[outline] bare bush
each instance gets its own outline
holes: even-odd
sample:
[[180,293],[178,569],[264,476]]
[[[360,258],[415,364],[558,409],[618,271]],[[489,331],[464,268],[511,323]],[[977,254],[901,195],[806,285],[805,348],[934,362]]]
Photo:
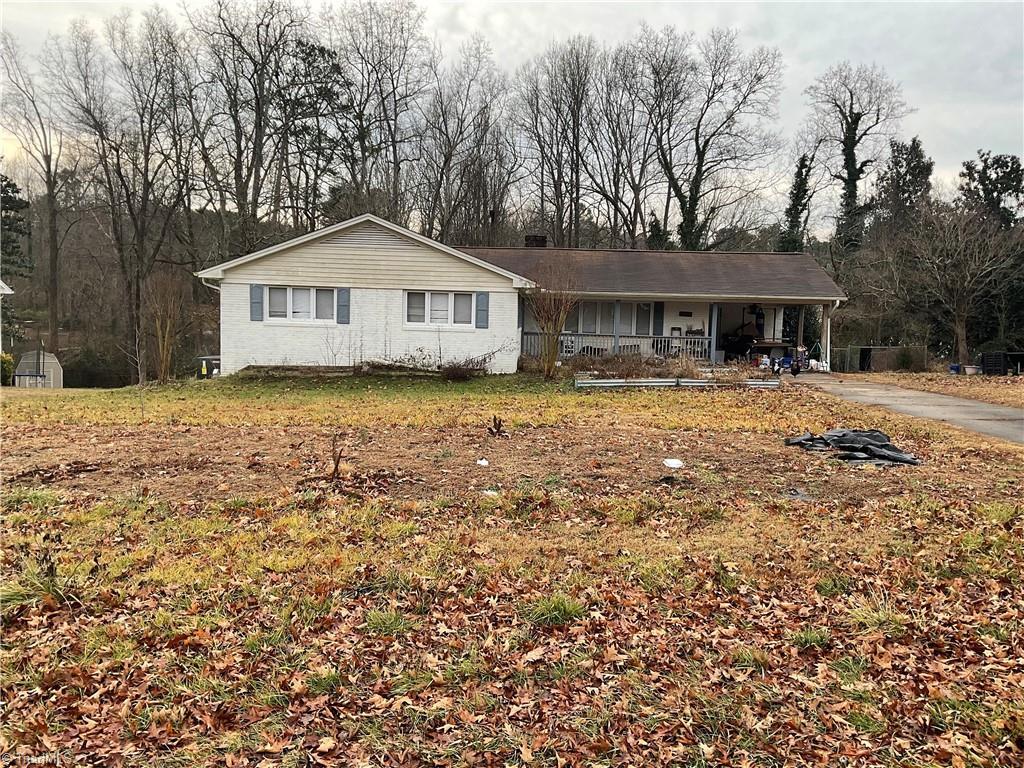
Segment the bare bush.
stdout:
[[540,357],[544,379],[550,379],[554,377],[558,361],[560,337],[569,316],[579,303],[580,297],[576,289],[575,277],[568,264],[554,261],[549,259],[540,272],[535,287],[526,292],[526,302],[537,324],[541,339],[541,352]]

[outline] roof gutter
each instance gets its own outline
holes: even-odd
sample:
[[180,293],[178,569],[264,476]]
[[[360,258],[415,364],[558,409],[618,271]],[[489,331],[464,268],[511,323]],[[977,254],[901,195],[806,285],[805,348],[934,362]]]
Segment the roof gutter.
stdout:
[[772,301],[809,304],[818,304],[829,303],[837,307],[847,297],[827,296],[755,295],[694,294],[665,293],[606,291],[595,291],[577,290],[576,293],[583,297],[614,298],[640,300],[646,299],[724,302],[761,302]]

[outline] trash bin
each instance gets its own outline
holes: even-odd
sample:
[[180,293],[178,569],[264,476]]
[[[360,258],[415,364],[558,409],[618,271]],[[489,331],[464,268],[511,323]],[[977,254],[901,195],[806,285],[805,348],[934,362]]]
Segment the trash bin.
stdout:
[[220,363],[219,356],[201,356],[196,358],[197,362],[197,379],[209,379],[219,375]]

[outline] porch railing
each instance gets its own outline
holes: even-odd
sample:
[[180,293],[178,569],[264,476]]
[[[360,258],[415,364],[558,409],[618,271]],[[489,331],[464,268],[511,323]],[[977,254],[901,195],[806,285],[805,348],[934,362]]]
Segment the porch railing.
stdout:
[[[598,357],[613,355],[635,355],[643,358],[658,357],[690,357],[700,360],[710,359],[710,336],[682,336],[612,335],[569,333],[559,335],[559,358],[564,359],[576,356]],[[539,356],[541,352],[541,332],[522,332],[522,355],[529,357]]]

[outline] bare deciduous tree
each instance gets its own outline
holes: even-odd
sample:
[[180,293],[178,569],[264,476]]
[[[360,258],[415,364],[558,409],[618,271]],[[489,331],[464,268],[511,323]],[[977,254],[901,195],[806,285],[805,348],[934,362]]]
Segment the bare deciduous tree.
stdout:
[[127,12],[109,19],[106,29],[106,49],[84,21],[72,24],[65,46],[59,49],[49,69],[70,122],[79,130],[89,151],[94,154],[98,174],[96,182],[104,194],[109,237],[120,266],[127,299],[128,326],[133,337],[127,347],[135,352],[137,383],[146,383],[147,361],[144,327],[145,282],[164,249],[181,197],[181,181],[173,174],[168,143],[168,127],[171,110],[169,84],[174,64],[174,26],[163,12],[155,10],[144,13],[137,27]]
[[182,316],[185,303],[182,288],[173,275],[158,275],[147,286],[147,309],[151,319],[155,344],[154,352],[157,381],[162,384],[167,383],[173,374],[174,352],[178,337],[184,325]]
[[540,338],[541,352],[540,356],[543,374],[546,379],[553,378],[556,370],[560,347],[560,337],[563,331],[568,317],[579,304],[580,298],[573,273],[566,263],[548,260],[536,280],[536,286],[526,292],[526,304],[538,327]]
[[597,219],[602,207],[610,245],[638,248],[644,233],[645,207],[653,189],[656,151],[651,119],[644,108],[637,85],[643,77],[643,64],[638,45],[632,41],[602,53],[584,127],[585,147],[581,160],[588,188],[598,197],[598,204],[593,207]]
[[0,56],[9,88],[3,100],[3,123],[18,140],[21,149],[30,160],[33,168],[42,183],[46,222],[47,262],[48,345],[54,353],[59,353],[59,332],[61,299],[60,288],[60,244],[63,238],[58,234],[60,215],[59,199],[63,188],[74,175],[76,165],[68,165],[65,155],[65,140],[58,116],[58,110],[52,90],[37,86],[37,77],[30,72],[13,36],[4,32],[0,45]]
[[752,228],[754,223],[738,215],[769,184],[768,165],[780,146],[777,135],[768,128],[775,116],[781,76],[781,55],[776,49],[758,48],[748,53],[741,50],[735,30],[714,30],[691,51],[691,40],[670,27],[658,33],[646,28],[642,34],[646,73],[644,95],[654,128],[658,160],[667,185],[665,220],[669,215],[668,199],[675,201],[680,217],[678,228],[681,249],[700,250],[729,246],[714,234],[721,231],[727,238]]
[[807,140],[820,147],[818,158],[825,166],[832,179],[841,185],[840,210],[836,227],[837,245],[840,254],[856,249],[862,241],[864,222],[867,209],[860,201],[860,185],[872,167],[878,163],[901,120],[911,111],[903,100],[901,88],[880,67],[841,62],[828,70],[805,90],[812,111],[805,132]]
[[954,344],[954,358],[961,363],[969,363],[968,325],[995,282],[1005,276],[1024,246],[1024,232],[1020,228],[1002,229],[997,222],[985,219],[967,207],[930,200],[923,205],[912,229],[907,235],[907,251],[911,260],[909,272],[904,265],[896,264],[893,268],[903,271],[904,279],[896,284],[906,297],[908,292],[920,292],[921,296],[936,303],[948,317]]

